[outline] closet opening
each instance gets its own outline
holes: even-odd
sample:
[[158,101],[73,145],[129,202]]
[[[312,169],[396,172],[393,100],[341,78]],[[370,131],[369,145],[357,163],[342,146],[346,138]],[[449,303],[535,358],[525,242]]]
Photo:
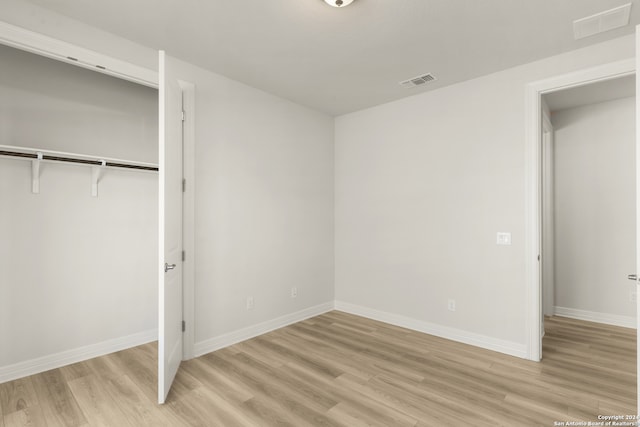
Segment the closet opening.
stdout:
[[158,314],[158,93],[156,89],[0,44],[0,61],[3,65],[0,81],[0,255],[0,339],[7,344],[0,353],[0,378],[1,382],[157,340]]

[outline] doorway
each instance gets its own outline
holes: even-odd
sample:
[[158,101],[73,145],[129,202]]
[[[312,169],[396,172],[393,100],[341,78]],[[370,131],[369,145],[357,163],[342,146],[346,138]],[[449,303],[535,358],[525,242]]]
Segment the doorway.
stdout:
[[526,241],[527,321],[528,340],[527,345],[527,357],[531,360],[540,361],[542,356],[543,314],[542,265],[541,261],[542,249],[542,206],[543,202],[542,193],[542,156],[543,125],[542,112],[544,95],[566,89],[582,87],[599,82],[603,82],[635,74],[635,59],[632,58],[532,83],[527,86],[527,94],[526,111],[527,115],[526,168],[527,197],[526,202]]
[[542,316],[555,315],[611,325],[635,328],[635,284],[626,280],[627,272],[635,270],[635,105],[635,74],[547,93],[542,96],[541,190],[541,256]]

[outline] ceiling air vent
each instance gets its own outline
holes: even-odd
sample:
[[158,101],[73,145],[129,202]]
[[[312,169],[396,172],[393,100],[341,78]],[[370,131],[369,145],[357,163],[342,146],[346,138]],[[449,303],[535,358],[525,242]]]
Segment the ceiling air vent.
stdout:
[[428,73],[423,75],[408,79],[399,83],[402,87],[408,88],[420,86],[433,81],[437,79],[432,75],[433,74]]
[[577,20],[573,22],[574,32],[574,37],[576,40],[621,27],[629,24],[630,14],[632,3],[629,3],[624,5],[590,16]]

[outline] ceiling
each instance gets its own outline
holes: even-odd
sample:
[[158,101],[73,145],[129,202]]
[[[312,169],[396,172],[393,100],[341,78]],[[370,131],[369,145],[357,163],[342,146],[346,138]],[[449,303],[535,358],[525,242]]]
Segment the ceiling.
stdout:
[[635,96],[636,82],[635,75],[626,76],[597,82],[582,86],[562,90],[543,95],[544,99],[552,113],[561,110],[629,97]]
[[[298,103],[335,116],[409,96],[631,33],[640,21],[639,0],[358,0],[346,8],[332,8],[320,0],[84,0],[27,0],[31,3],[155,49],[164,49],[171,55],[223,75]],[[573,37],[572,21],[630,2],[634,3],[631,12],[631,25],[577,41]],[[426,73],[432,74],[438,79],[418,88],[402,88],[398,82]]]

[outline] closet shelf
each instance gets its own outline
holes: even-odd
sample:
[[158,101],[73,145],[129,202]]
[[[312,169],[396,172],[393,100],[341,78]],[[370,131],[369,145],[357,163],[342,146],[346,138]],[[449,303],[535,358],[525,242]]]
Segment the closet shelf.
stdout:
[[42,162],[63,162],[77,164],[90,165],[92,169],[91,184],[91,194],[94,198],[98,196],[98,184],[102,175],[104,168],[108,167],[151,172],[157,172],[159,169],[157,164],[146,163],[140,162],[109,158],[102,158],[88,155],[37,149],[24,147],[0,145],[0,157],[9,157],[30,160],[32,164],[32,193],[37,194],[40,192],[40,167]]
[[13,146],[0,145],[0,156],[7,157],[15,157],[36,160],[40,160],[62,162],[100,166],[150,171],[159,171],[157,164],[93,156],[75,153],[61,152],[32,148]]

